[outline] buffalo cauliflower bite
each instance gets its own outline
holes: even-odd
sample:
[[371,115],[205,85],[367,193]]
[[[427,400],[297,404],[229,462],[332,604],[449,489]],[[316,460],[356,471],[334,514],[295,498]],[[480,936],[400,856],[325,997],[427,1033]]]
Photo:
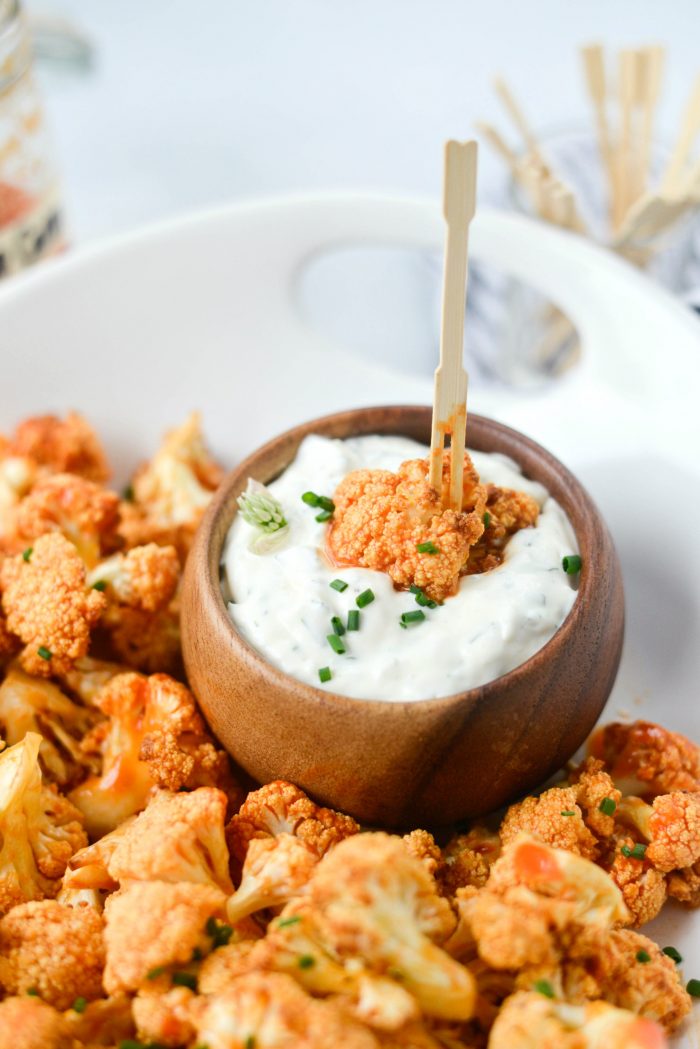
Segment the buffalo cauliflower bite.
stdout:
[[[429,484],[427,460],[410,460],[401,464],[396,474],[383,470],[357,470],[346,476],[334,493],[335,512],[328,531],[328,547],[333,560],[340,564],[358,565],[387,573],[397,587],[406,589],[413,585],[420,587],[429,598],[440,602],[457,591],[460,577],[465,571],[471,548],[483,534],[486,494],[469,457],[465,452],[464,477],[464,510],[460,512],[442,508],[440,494]],[[420,552],[418,547],[427,542],[438,552]],[[445,457],[444,468],[449,474],[449,452]]]
[[662,1029],[652,1022],[600,1001],[578,1006],[553,1000],[539,993],[520,991],[507,999],[492,1028],[488,1044],[490,1049],[667,1049],[668,1044]]
[[535,526],[539,516],[539,506],[533,498],[522,492],[490,484],[485,487],[487,492],[484,521],[485,525],[483,535],[470,551],[466,574],[477,574],[489,571],[503,563],[505,555],[505,548],[510,537],[523,528]]
[[675,899],[688,908],[695,908],[700,907],[700,860],[690,867],[669,873],[667,881],[668,894],[671,898]]
[[239,863],[243,863],[250,843],[254,839],[274,838],[281,834],[293,834],[320,857],[339,842],[359,831],[359,825],[351,817],[327,808],[317,806],[306,794],[293,784],[281,780],[272,782],[249,794],[227,827],[227,837],[231,853]]
[[432,941],[444,942],[454,927],[454,919],[448,901],[437,895],[434,881],[422,863],[410,855],[401,840],[381,833],[369,833],[349,838],[335,846],[316,867],[308,887],[309,899],[317,915],[324,939],[346,963],[352,959],[361,962],[374,972],[393,975],[416,999],[425,1014],[448,1019],[468,1019],[472,1014],[474,1003],[474,981],[466,969],[451,958]]
[[8,630],[6,621],[0,610],[0,670],[9,657],[12,657],[21,647],[21,643],[17,637]]
[[96,698],[101,689],[114,677],[125,672],[130,672],[131,668],[117,663],[86,656],[78,660],[64,673],[57,675],[67,690],[85,703],[94,707]]
[[184,882],[175,884],[161,881],[131,882],[107,898],[105,905],[105,926],[106,964],[104,972],[104,988],[110,994],[152,987],[161,974],[178,966],[185,968],[196,955],[205,953],[211,948],[211,939],[206,930],[209,919],[223,915],[226,895],[214,886]]
[[577,800],[577,789],[573,786],[550,788],[537,797],[531,796],[509,807],[500,828],[500,834],[503,845],[507,846],[523,832],[555,848],[564,849],[588,859],[596,859],[599,852],[597,839],[585,824],[582,812]]
[[416,829],[404,835],[402,839],[409,853],[416,858],[422,861],[430,874],[435,876],[442,865],[442,853],[431,833],[421,829]]
[[103,483],[108,479],[110,472],[103,448],[94,431],[83,417],[77,413],[71,412],[62,420],[52,415],[33,417],[23,420],[17,427],[8,444],[7,453],[12,456],[24,457],[53,473],[66,473],[75,474],[97,483]]
[[32,461],[24,457],[8,456],[5,449],[0,446],[0,550],[15,553],[22,546],[16,534],[16,511],[22,500],[30,490],[37,477],[37,467]]
[[91,910],[75,910],[52,900],[26,902],[14,908],[0,920],[0,984],[7,994],[22,994],[33,988],[44,1001],[61,1010],[68,1009],[77,998],[94,999],[102,996],[102,972],[105,960],[102,917]]
[[615,830],[614,812],[621,799],[622,795],[601,761],[589,756],[579,767],[571,772],[570,781],[575,786],[577,794],[577,802],[581,809],[587,826],[598,838],[610,836]]
[[624,794],[638,795],[645,798],[680,790],[700,792],[700,748],[681,734],[669,731],[652,722],[637,721],[630,724],[611,723],[598,730],[591,740],[590,749],[594,756],[602,760],[618,786]]
[[458,835],[450,840],[442,853],[442,862],[438,878],[442,893],[447,896],[455,896],[458,890],[467,886],[482,888],[487,882],[491,868],[501,851],[500,835],[482,826],[478,825],[471,828],[468,833]]
[[81,1012],[71,1008],[63,1014],[65,1028],[77,1042],[73,1049],[84,1046],[93,1049],[103,1046],[112,1049],[117,1046],[123,1049],[123,1041],[131,1038],[136,1034],[132,1013],[132,1000],[123,994],[111,998],[95,1000],[86,1004]]
[[81,747],[82,739],[95,725],[101,716],[98,712],[67,697],[56,684],[27,674],[17,666],[9,667],[0,687],[0,733],[9,746],[20,742],[29,731],[37,733],[42,737],[39,756],[42,770],[46,778],[61,788],[66,788],[78,782],[90,772],[98,771],[99,763]]
[[690,867],[700,859],[700,792],[691,793],[680,791],[655,796],[651,806],[639,798],[629,797],[624,799],[618,810],[618,819],[636,830],[647,844],[644,858],[660,871],[667,873],[675,869]]
[[633,854],[635,839],[618,832],[607,841],[605,850],[598,862],[610,876],[622,893],[624,901],[630,913],[630,925],[640,926],[652,920],[660,911],[667,897],[667,885],[665,875],[657,869],[645,858],[641,859]]
[[283,833],[274,838],[254,839],[250,842],[243,865],[240,886],[227,902],[227,919],[233,924],[260,910],[282,906],[293,897],[303,894],[315,867],[319,861],[319,856],[301,840],[290,834]]
[[38,760],[41,737],[29,732],[24,740],[0,753],[0,915],[19,903],[56,895],[60,881],[70,857],[88,842],[80,821],[80,813],[64,798],[43,787]]
[[109,608],[104,620],[105,631],[112,653],[130,668],[146,673],[166,672],[180,679],[184,678],[181,648],[180,609],[179,597],[177,593],[172,601],[164,608],[155,613],[125,606]]
[[118,553],[96,565],[88,577],[88,585],[102,585],[106,590],[108,600],[127,607],[153,613],[161,610],[170,602],[175,593],[180,577],[180,561],[174,546],[159,546],[155,542],[133,548],[124,554]]
[[52,1007],[35,996],[8,997],[0,1003],[0,1049],[77,1049],[74,1040],[65,1023],[63,1016]]
[[28,546],[39,537],[50,532],[59,532],[75,546],[88,569],[96,565],[103,553],[114,549],[118,539],[116,532],[119,512],[119,500],[116,494],[78,476],[67,474],[55,474],[39,480],[30,493],[20,504],[16,513],[16,529],[18,537]]
[[28,673],[45,677],[68,670],[74,661],[87,654],[90,641],[90,632],[105,608],[106,600],[103,594],[87,586],[85,566],[74,546],[59,533],[49,533],[36,540],[29,561],[22,555],[6,559],[0,567],[0,587],[3,591],[2,602],[9,631],[19,637],[25,646],[20,656],[21,663]]
[[100,775],[91,776],[70,793],[71,800],[84,814],[88,832],[95,837],[114,829],[122,820],[144,808],[154,787],[159,786],[175,791],[182,788],[193,789],[200,786],[220,786],[231,794],[234,790],[227,754],[215,748],[206,732],[192,695],[185,686],[164,674],[156,674],[146,677],[133,672],[112,677],[94,698],[94,703],[108,718],[93,731],[94,742],[102,755],[102,771]]
[[139,1039],[148,1043],[175,1049],[181,1046],[191,1044],[196,1034],[192,1019],[195,996],[187,987],[176,986],[163,993],[140,992],[133,1001],[132,1009]]

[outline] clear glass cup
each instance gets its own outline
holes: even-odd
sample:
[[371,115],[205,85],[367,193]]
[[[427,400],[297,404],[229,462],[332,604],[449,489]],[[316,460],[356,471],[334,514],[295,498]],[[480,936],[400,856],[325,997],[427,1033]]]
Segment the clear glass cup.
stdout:
[[0,278],[8,276],[37,261],[59,251],[65,246],[59,189],[42,108],[32,70],[32,49],[27,24],[18,0],[0,0]]

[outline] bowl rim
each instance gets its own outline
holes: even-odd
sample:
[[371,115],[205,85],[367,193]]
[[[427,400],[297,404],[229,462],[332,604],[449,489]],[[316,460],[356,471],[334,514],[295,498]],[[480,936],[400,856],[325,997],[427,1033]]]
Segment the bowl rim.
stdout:
[[[199,542],[206,545],[207,576],[200,583],[205,593],[206,614],[212,614],[230,635],[233,649],[238,644],[261,675],[270,677],[277,688],[294,690],[310,704],[333,705],[356,710],[363,705],[375,715],[384,709],[387,717],[395,712],[418,708],[424,711],[445,709],[467,702],[487,702],[491,695],[517,684],[548,658],[549,652],[561,644],[576,627],[596,587],[595,563],[582,540],[584,518],[604,526],[604,520],[589,493],[565,465],[542,446],[519,431],[488,417],[469,412],[467,426],[467,450],[469,445],[470,423],[498,432],[504,437],[523,445],[558,473],[567,486],[567,493],[577,494],[585,513],[576,523],[562,506],[575,536],[582,562],[576,597],[566,617],[549,640],[526,660],[504,674],[481,685],[442,696],[418,699],[394,700],[371,697],[352,697],[307,683],[274,666],[244,637],[230,617],[222,590],[220,573],[221,557],[227,536],[238,509],[233,491],[242,476],[247,477],[258,459],[273,450],[282,442],[292,442],[297,448],[305,436],[317,432],[317,428],[348,421],[367,412],[381,412],[392,416],[407,413],[428,417],[433,409],[424,405],[377,405],[350,409],[321,416],[283,431],[247,455],[222,481],[199,526]],[[220,542],[212,543],[214,531],[220,531]],[[377,430],[367,429],[355,436],[370,435]],[[387,432],[409,437],[398,428]],[[226,527],[217,527],[223,518]],[[522,462],[515,460],[522,471]]]

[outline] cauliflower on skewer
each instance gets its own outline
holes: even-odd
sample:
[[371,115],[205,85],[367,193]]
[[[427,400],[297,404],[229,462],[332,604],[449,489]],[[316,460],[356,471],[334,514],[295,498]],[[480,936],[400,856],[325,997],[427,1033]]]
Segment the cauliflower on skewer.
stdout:
[[62,420],[52,415],[38,416],[25,419],[17,427],[8,444],[7,453],[12,456],[23,457],[51,472],[75,474],[97,483],[103,483],[108,479],[110,472],[103,448],[95,432],[81,415],[72,411]]
[[680,734],[669,731],[654,723],[643,721],[637,721],[630,724],[610,723],[596,732],[590,743],[591,754],[603,761],[622,793],[648,798],[680,790],[700,792],[700,747]]
[[54,474],[39,480],[30,493],[21,503],[16,512],[16,535],[28,546],[41,536],[51,532],[59,532],[75,546],[88,569],[96,565],[104,551],[113,550],[118,542],[117,529],[119,510],[118,495],[92,482],[71,474]]
[[94,999],[102,996],[102,972],[105,960],[102,918],[92,910],[75,910],[52,900],[28,902],[15,907],[0,920],[0,985],[8,995],[23,994],[30,990],[36,991],[42,999],[60,1010],[68,1009],[77,998]]
[[534,499],[522,492],[490,484],[486,486],[487,495],[486,500],[485,527],[483,535],[470,552],[467,568],[467,574],[476,574],[489,571],[503,563],[505,548],[510,537],[523,528],[535,526],[539,516],[539,507]]
[[58,533],[48,533],[36,541],[28,561],[23,555],[6,559],[0,566],[0,588],[3,592],[2,603],[9,631],[19,637],[26,646],[19,657],[26,672],[39,676],[48,677],[54,673],[67,671],[76,659],[86,655],[90,642],[90,632],[105,608],[106,602],[104,595],[86,585],[86,574],[84,564],[72,544]]

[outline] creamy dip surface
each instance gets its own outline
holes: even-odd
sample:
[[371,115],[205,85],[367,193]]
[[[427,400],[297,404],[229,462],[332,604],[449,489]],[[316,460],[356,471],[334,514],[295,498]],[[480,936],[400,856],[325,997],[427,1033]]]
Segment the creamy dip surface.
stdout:
[[[262,555],[251,551],[249,544],[258,533],[237,514],[227,538],[223,558],[231,618],[242,635],[273,665],[301,681],[351,697],[401,701],[441,697],[492,681],[527,660],[552,637],[571,609],[577,594],[562,567],[562,557],[577,551],[573,530],[563,510],[541,485],[525,478],[513,461],[499,454],[470,453],[481,480],[527,492],[541,508],[537,526],[521,530],[508,541],[503,564],[486,574],[462,577],[458,593],[433,610],[425,608],[426,620],[405,630],[400,625],[400,614],[419,608],[410,592],[396,591],[388,574],[363,568],[332,567],[323,553],[326,526],[315,521],[317,511],[300,500],[305,490],[332,497],[337,485],[352,469],[381,468],[396,471],[403,460],[426,457],[428,449],[415,441],[399,436],[365,436],[341,441],[313,435],[304,440],[292,465],[267,488],[281,503],[290,529],[280,546]],[[342,635],[347,654],[337,656],[327,641],[333,615],[345,623],[359,593],[372,589],[376,599],[360,611],[360,629]],[[319,668],[329,667],[333,676],[326,685],[319,683]],[[337,578],[349,585],[341,594],[329,585]]]

